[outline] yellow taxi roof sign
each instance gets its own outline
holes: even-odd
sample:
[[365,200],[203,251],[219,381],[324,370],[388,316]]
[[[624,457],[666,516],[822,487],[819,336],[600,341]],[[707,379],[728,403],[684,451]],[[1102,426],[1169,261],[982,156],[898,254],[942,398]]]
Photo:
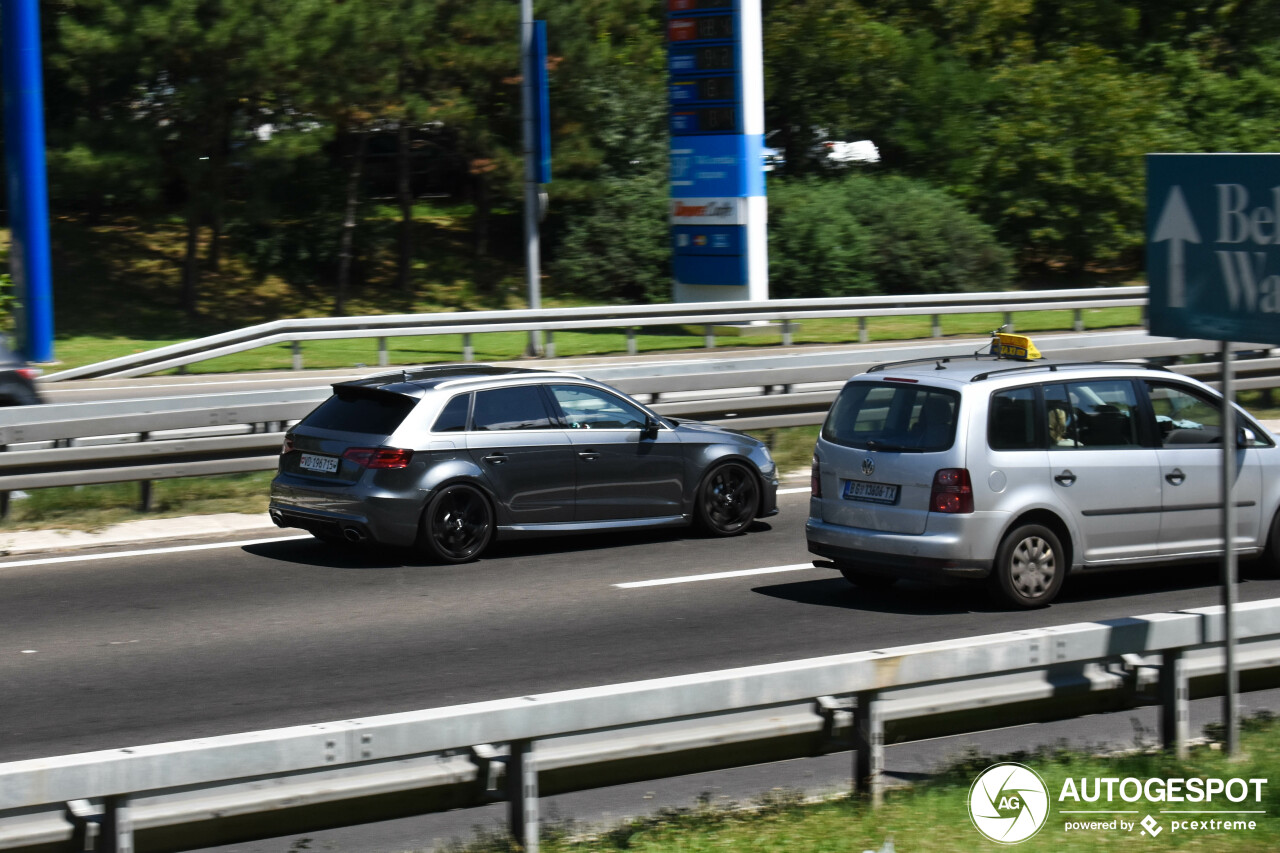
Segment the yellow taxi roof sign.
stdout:
[[998,331],[993,333],[990,354],[1002,358],[1008,358],[1018,360],[1035,360],[1043,357],[1028,336]]

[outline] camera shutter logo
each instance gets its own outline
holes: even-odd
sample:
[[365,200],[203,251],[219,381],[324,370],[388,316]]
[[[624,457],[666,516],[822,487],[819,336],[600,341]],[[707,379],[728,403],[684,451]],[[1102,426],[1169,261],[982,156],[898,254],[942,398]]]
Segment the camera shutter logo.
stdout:
[[1036,772],[1021,764],[1007,762],[991,766],[977,777],[971,787],[968,804],[970,817],[976,829],[989,840],[1004,844],[1017,844],[1034,836],[1048,821],[1050,800],[1046,784]]

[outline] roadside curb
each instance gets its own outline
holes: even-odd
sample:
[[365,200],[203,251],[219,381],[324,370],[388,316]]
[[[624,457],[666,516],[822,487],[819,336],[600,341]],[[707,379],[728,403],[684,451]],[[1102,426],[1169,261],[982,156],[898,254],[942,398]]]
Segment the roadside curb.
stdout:
[[118,545],[139,544],[159,541],[201,538],[229,534],[265,534],[279,530],[265,513],[222,513],[207,515],[132,521],[107,526],[99,530],[87,531],[60,529],[14,531],[0,534],[0,555],[16,555]]

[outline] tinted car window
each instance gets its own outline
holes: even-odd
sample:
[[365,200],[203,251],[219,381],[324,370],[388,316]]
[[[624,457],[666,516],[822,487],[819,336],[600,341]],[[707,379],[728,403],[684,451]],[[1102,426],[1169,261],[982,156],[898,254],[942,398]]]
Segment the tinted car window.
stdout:
[[441,412],[432,428],[433,432],[465,431],[467,423],[467,418],[470,406],[470,394],[464,394],[453,398],[449,401]]
[[870,449],[887,449],[922,452],[943,450],[951,446],[954,440],[959,397],[955,392],[909,385],[861,383],[848,384],[833,406],[823,427],[822,434],[827,441],[854,447]]
[[1035,388],[1020,388],[998,392],[992,395],[988,418],[988,437],[990,448],[998,450],[1024,450],[1041,449],[1044,443],[1039,436]]
[[559,385],[551,386],[551,390],[565,417],[565,422],[571,429],[640,429],[645,426],[646,416],[640,409],[607,392],[584,386]]
[[361,388],[341,388],[336,390],[335,394],[304,418],[302,423],[308,427],[385,436],[394,432],[417,403],[415,398],[373,389]]
[[473,429],[483,431],[546,429],[555,426],[544,404],[542,392],[538,386],[519,386],[515,387],[476,392],[473,413]]

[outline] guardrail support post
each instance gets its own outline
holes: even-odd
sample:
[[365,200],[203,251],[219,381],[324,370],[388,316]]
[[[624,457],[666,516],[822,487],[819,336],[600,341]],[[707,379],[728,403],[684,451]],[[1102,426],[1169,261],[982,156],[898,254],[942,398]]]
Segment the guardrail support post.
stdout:
[[931,315],[931,337],[938,338],[942,336],[942,333],[940,319],[940,315]]
[[860,317],[858,321],[859,323],[859,344],[865,344],[869,342],[869,336],[867,318],[865,317]]
[[628,356],[636,356],[638,353],[638,348],[636,338],[636,331],[634,327],[629,327],[626,329],[627,351]]
[[1005,330],[1011,333],[1015,331],[1014,318],[1013,312],[1005,312],[1003,321]]
[[555,358],[554,330],[547,330],[545,333],[544,350],[543,348],[544,357],[549,358]]
[[8,491],[0,491],[0,520],[8,518],[10,509],[11,493]]
[[792,335],[793,325],[790,320],[782,320],[782,341],[783,345],[788,347],[792,345]]
[[715,339],[714,328],[710,325],[706,325],[704,328],[704,340],[705,348],[710,349],[714,349],[716,344]]
[[1084,330],[1083,309],[1075,309],[1073,313],[1073,330],[1077,333],[1082,333]]
[[526,853],[538,853],[539,837],[538,787],[537,768],[533,753],[534,741],[522,740],[510,743],[510,756],[506,778],[510,830],[513,837]]
[[1189,689],[1185,662],[1181,648],[1163,651],[1160,676],[1161,710],[1161,736],[1164,749],[1174,751],[1178,758],[1186,758],[1188,751],[1187,741],[1190,733],[1189,708]]
[[298,341],[291,342],[292,360],[292,370],[303,370],[303,365],[301,343]]
[[471,334],[465,332],[462,336],[463,352],[463,362],[472,362],[474,359],[474,351]]
[[140,492],[139,501],[139,511],[144,512],[150,512],[153,508],[153,483],[149,480],[139,481]]
[[857,694],[854,730],[854,748],[856,752],[854,774],[855,791],[868,799],[874,808],[883,805],[884,779],[884,715],[878,691],[865,691]]
[[378,361],[379,367],[385,367],[389,365],[387,342],[387,338],[383,337],[378,339]]
[[133,827],[129,798],[126,794],[105,798],[99,849],[105,853],[133,853],[134,848]]

